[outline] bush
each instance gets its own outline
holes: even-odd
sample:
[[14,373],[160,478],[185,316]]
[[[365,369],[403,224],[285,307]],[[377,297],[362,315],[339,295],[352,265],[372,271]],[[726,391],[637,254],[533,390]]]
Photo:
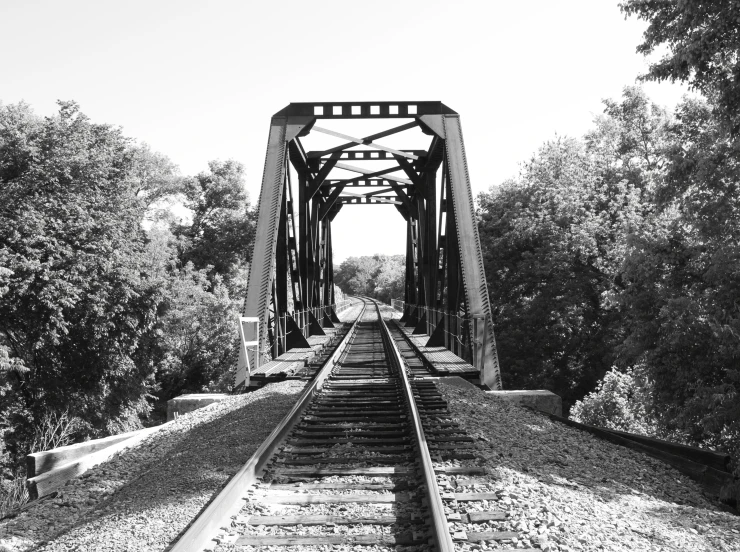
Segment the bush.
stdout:
[[649,388],[646,381],[637,370],[629,369],[623,373],[613,367],[598,384],[595,391],[586,395],[582,401],[577,401],[570,411],[570,419],[582,423],[622,431],[654,436],[656,432],[656,426],[655,421],[650,414]]

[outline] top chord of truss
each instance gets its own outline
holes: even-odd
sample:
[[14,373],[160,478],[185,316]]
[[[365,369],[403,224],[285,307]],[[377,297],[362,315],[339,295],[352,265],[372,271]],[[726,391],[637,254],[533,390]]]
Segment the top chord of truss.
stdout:
[[424,101],[420,102],[374,102],[292,103],[274,115],[277,116],[306,116],[329,119],[345,118],[349,119],[376,118],[403,118],[416,117],[424,115],[456,115],[457,113],[439,101]]

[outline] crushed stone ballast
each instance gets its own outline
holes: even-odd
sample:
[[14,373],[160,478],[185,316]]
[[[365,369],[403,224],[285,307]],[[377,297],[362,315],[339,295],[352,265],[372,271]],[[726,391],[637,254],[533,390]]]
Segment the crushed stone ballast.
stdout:
[[[461,388],[444,380],[426,381],[419,376],[415,391],[420,400],[429,399],[428,410],[443,408],[425,420],[425,430],[443,432],[457,428],[470,440],[452,444],[473,458],[461,462],[480,470],[481,476],[437,472],[437,482],[452,535],[458,550],[534,549],[549,551],[601,550],[614,551],[643,550],[740,551],[740,519],[724,512],[704,496],[700,487],[668,466],[641,453],[619,447],[515,405],[499,402],[473,387]],[[67,484],[57,495],[39,502],[16,517],[0,521],[0,544],[12,552],[30,550],[166,550],[260,444],[291,408],[306,384],[299,381],[285,381],[215,404],[182,417],[166,429]],[[445,458],[446,448],[438,447],[433,457],[436,466],[453,468],[462,461]],[[475,539],[483,532],[509,534],[509,539]],[[471,500],[471,493],[478,493],[483,500]],[[367,492],[396,492],[371,489]]]

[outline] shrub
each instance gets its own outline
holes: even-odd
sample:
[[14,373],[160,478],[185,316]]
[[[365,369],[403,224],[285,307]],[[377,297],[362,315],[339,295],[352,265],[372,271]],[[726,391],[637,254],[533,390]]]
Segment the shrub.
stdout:
[[629,369],[623,372],[613,367],[597,385],[596,390],[586,395],[582,401],[577,401],[570,411],[570,419],[582,423],[617,430],[653,436],[657,433],[655,421],[650,414],[649,385],[647,381],[638,370]]

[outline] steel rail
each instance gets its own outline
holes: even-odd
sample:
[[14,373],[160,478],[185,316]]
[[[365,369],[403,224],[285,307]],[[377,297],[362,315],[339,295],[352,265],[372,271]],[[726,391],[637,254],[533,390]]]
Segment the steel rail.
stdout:
[[414,432],[417,440],[419,454],[422,465],[422,475],[425,483],[427,503],[431,512],[432,526],[432,537],[437,547],[437,552],[454,552],[455,548],[450,534],[442,500],[437,483],[435,473],[421,421],[421,418],[413,394],[402,356],[382,316],[378,302],[373,300],[377,309],[380,326],[390,354],[391,360],[397,367],[409,408]]
[[223,523],[240,510],[243,504],[241,499],[246,488],[256,483],[261,472],[275,453],[281,443],[303,416],[307,406],[321,388],[349,342],[355,334],[367,306],[367,301],[362,299],[364,304],[361,311],[354,323],[337,347],[334,354],[330,357],[290,411],[246,463],[231,479],[223,489],[178,539],[169,552],[200,552],[210,543]]

